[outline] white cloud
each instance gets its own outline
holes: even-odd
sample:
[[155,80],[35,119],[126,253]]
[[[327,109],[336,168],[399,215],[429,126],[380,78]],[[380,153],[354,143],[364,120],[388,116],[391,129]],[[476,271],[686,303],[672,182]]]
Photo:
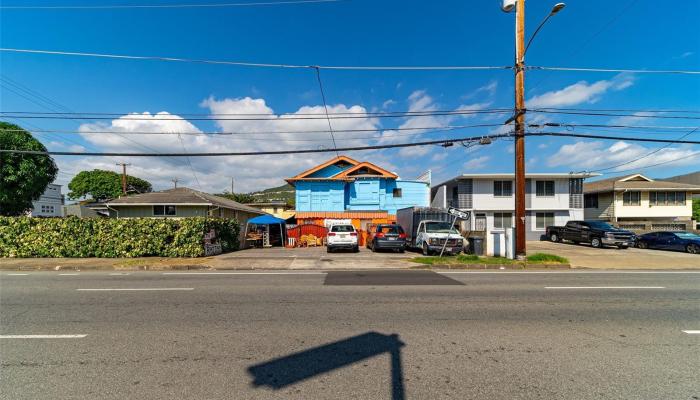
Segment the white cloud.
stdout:
[[547,92],[543,94],[535,96],[528,100],[526,104],[530,108],[537,108],[560,107],[571,106],[584,103],[595,103],[609,90],[622,90],[633,85],[634,81],[634,77],[629,74],[620,74],[610,80],[601,80],[596,82],[590,83],[586,81],[580,81],[576,83],[559,90]]
[[489,156],[482,156],[480,157],[474,158],[468,161],[463,164],[463,168],[469,172],[469,170],[475,170],[484,168],[491,157]]
[[396,102],[396,101],[392,99],[388,99],[382,103],[382,109],[387,109],[391,106],[397,103]]
[[648,157],[641,159],[640,158],[655,150],[655,148],[649,148],[636,144],[622,141],[618,141],[612,144],[600,141],[582,141],[561,146],[557,152],[548,158],[547,166],[552,167],[564,167],[571,170],[590,170],[598,168],[605,168],[624,163],[631,162],[612,170],[642,169],[646,166],[669,161],[680,160],[673,166],[696,164],[700,158],[700,154],[696,157],[687,157],[694,153],[693,148],[683,147],[668,147]]
[[486,84],[476,89],[470,93],[461,97],[464,99],[469,99],[477,96],[482,93],[486,93],[490,97],[494,96],[498,88],[498,80],[492,80]]
[[544,149],[548,147],[548,144],[546,143],[542,143],[537,146],[538,149]]
[[446,151],[444,152],[435,153],[431,158],[431,161],[436,162],[441,161],[447,158],[449,154]]

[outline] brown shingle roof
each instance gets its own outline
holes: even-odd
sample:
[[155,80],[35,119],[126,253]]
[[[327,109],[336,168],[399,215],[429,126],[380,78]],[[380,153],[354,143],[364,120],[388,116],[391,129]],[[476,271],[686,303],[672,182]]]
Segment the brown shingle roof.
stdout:
[[633,175],[620,176],[596,181],[584,183],[584,193],[591,193],[612,191],[624,190],[685,190],[693,192],[700,192],[700,186],[659,180],[646,181],[640,180],[622,181],[625,179],[638,174],[631,174]]
[[215,206],[258,214],[267,214],[258,209],[244,205],[238,202],[185,187],[181,187],[157,192],[144,193],[126,197],[122,197],[112,200],[107,203],[108,206],[130,205],[149,205],[153,204],[174,205],[182,204]]

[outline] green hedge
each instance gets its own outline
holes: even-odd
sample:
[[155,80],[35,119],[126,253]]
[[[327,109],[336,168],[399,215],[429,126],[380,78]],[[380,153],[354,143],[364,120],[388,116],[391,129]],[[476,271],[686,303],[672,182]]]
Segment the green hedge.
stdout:
[[239,246],[239,226],[236,220],[204,218],[200,217],[177,219],[134,218],[130,219],[98,218],[80,218],[76,217],[56,218],[0,217],[0,257],[103,257],[107,258],[152,256],[173,257],[196,257],[204,255],[204,233],[214,229],[224,252],[237,250]]

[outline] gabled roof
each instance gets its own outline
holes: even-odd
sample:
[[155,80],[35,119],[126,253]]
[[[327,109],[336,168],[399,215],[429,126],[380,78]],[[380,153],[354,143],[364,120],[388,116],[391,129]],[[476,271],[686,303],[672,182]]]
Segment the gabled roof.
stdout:
[[110,207],[115,206],[139,206],[162,205],[183,205],[214,206],[258,214],[268,214],[256,208],[244,205],[238,202],[185,187],[181,187],[162,191],[138,194],[126,197],[122,197],[108,201],[106,205]]
[[584,193],[593,193],[614,191],[635,190],[685,190],[693,192],[700,192],[700,186],[683,183],[672,182],[660,180],[654,180],[643,175],[639,174],[632,174],[604,179],[592,182],[588,182],[584,183]]
[[[334,176],[333,178],[347,178],[353,176],[359,176],[353,173],[358,171],[363,168],[367,168],[369,170],[373,170],[379,174],[370,174],[366,176],[375,176],[395,179],[399,177],[398,176],[371,163],[367,162],[362,162]],[[366,175],[358,175],[360,176],[364,176]]]
[[305,171],[291,178],[287,179],[288,182],[307,178],[310,175],[331,165],[335,164],[340,161],[344,161],[354,166],[361,163],[351,158],[346,156],[338,156],[312,168]]

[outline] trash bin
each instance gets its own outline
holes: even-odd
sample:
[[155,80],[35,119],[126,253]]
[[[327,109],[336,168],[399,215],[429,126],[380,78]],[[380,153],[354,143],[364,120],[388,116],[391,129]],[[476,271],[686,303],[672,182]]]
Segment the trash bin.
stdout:
[[474,238],[468,238],[469,246],[469,253],[477,255],[483,255],[484,253],[483,242],[483,238],[472,237]]

